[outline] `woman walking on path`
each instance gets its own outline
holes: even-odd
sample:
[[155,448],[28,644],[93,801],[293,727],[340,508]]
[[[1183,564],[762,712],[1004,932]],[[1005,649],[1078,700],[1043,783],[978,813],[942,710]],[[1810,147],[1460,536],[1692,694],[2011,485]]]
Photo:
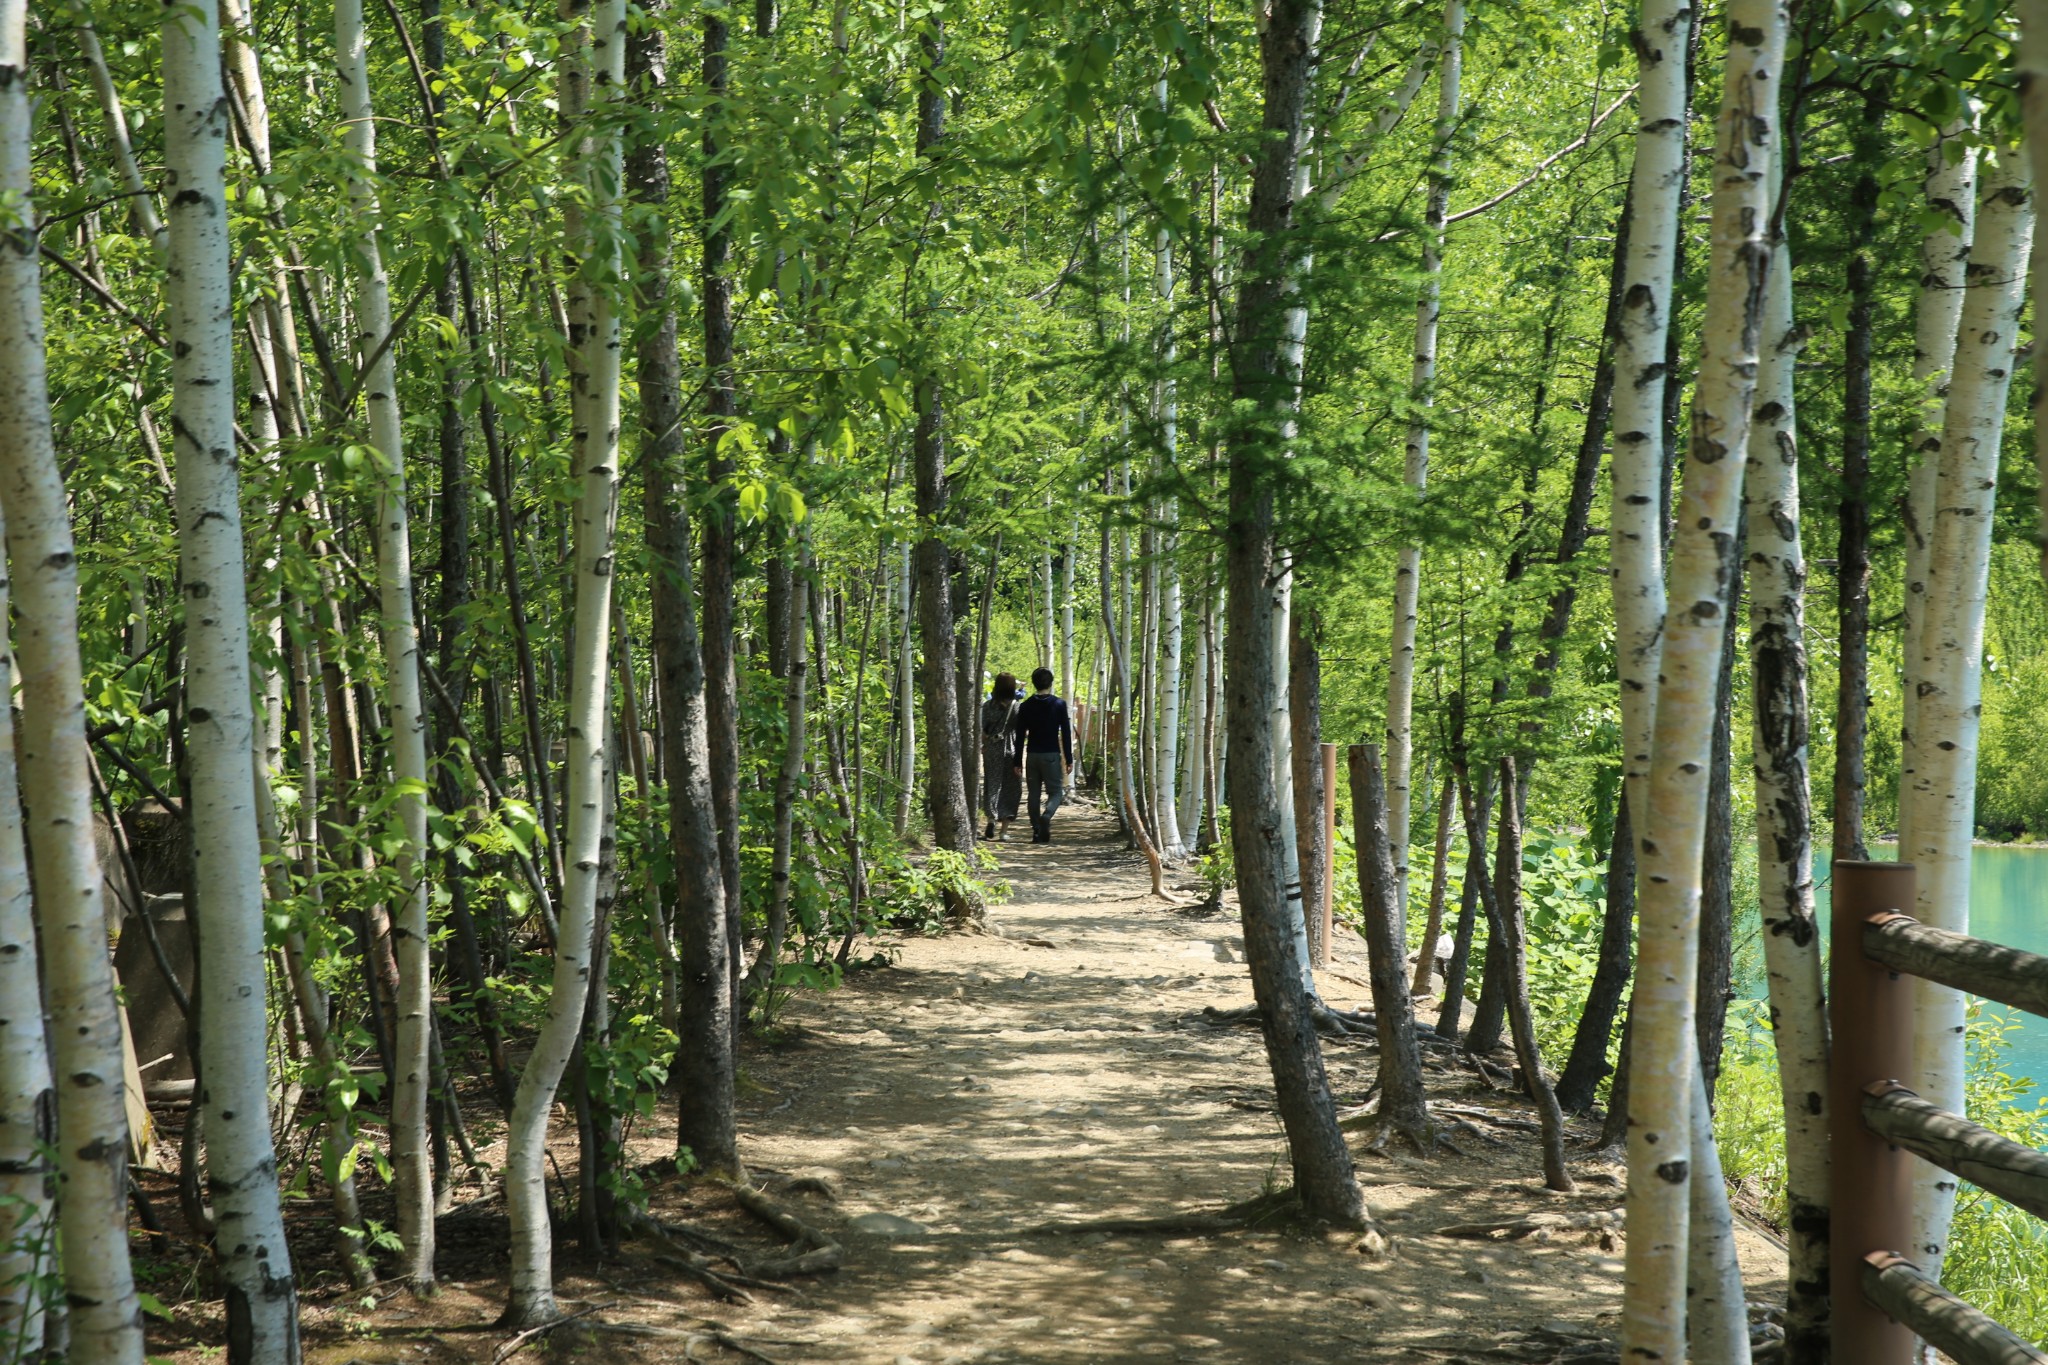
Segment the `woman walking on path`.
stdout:
[[1021,775],[1015,770],[1011,758],[1014,725],[1018,710],[1018,682],[1014,675],[1005,671],[995,678],[991,695],[981,707],[982,755],[983,764],[982,807],[987,824],[982,837],[999,840],[1007,838],[1008,827],[1015,817],[1021,792]]

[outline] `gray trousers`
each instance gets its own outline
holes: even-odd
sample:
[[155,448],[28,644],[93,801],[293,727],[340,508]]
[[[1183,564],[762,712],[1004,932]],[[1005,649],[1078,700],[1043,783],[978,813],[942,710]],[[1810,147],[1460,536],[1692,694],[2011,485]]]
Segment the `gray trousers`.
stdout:
[[1010,821],[1016,817],[1022,781],[1013,770],[1009,745],[1005,743],[984,742],[981,809],[989,821]]
[[[1049,821],[1064,801],[1065,769],[1063,756],[1057,752],[1026,754],[1026,779],[1029,797],[1028,809],[1032,819]],[[1046,797],[1041,811],[1041,791]]]

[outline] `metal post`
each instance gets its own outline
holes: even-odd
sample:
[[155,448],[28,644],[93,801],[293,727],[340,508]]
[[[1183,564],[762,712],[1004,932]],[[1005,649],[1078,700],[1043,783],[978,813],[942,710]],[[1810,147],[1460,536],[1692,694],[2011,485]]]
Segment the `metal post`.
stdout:
[[1901,1078],[1911,1073],[1913,1002],[1912,982],[1869,960],[1862,950],[1865,924],[1876,917],[1913,906],[1917,876],[1911,864],[1843,860],[1833,866],[1830,1014],[1832,1053],[1830,1073],[1831,1245],[1831,1300],[1833,1359],[1858,1365],[1912,1365],[1915,1335],[1867,1301],[1862,1288],[1866,1254],[1904,1249],[1911,1238],[1911,1156],[1870,1131],[1861,1120],[1865,1086]]
[[1322,965],[1327,965],[1333,959],[1333,896],[1335,879],[1337,746],[1332,743],[1320,744],[1322,771],[1323,872],[1320,901],[1321,929],[1319,943]]

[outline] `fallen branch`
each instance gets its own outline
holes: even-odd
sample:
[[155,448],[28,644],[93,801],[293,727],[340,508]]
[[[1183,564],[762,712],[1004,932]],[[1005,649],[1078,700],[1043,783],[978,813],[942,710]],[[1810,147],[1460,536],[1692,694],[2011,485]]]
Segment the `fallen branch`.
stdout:
[[1034,1235],[1073,1235],[1101,1232],[1121,1235],[1142,1234],[1214,1235],[1258,1226],[1270,1221],[1300,1216],[1300,1203],[1292,1186],[1209,1213],[1195,1213],[1153,1218],[1116,1218],[1066,1224],[1045,1224],[1031,1230]]
[[1452,1225],[1434,1230],[1435,1235],[1456,1238],[1491,1239],[1500,1234],[1504,1240],[1517,1240],[1534,1234],[1576,1230],[1617,1229],[1624,1225],[1624,1209],[1564,1214],[1538,1214],[1526,1219],[1501,1222]]

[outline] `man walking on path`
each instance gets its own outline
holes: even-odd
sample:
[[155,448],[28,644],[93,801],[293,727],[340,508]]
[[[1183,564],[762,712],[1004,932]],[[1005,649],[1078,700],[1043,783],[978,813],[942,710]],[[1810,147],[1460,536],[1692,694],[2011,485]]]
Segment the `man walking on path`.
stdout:
[[[1014,723],[1014,772],[1025,775],[1029,796],[1028,810],[1032,821],[1034,843],[1050,843],[1050,821],[1064,799],[1065,779],[1073,764],[1072,731],[1066,702],[1051,692],[1055,676],[1049,668],[1040,667],[1031,674],[1035,693],[1018,707]],[[1041,811],[1041,791],[1046,797]]]

